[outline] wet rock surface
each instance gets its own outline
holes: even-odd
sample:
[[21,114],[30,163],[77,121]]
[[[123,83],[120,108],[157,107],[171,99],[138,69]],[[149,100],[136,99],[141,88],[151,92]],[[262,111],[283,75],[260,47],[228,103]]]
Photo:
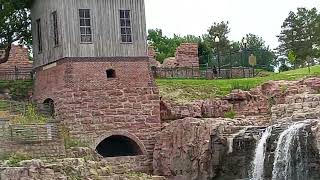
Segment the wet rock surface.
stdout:
[[[311,78],[306,80],[289,82],[283,81],[271,81],[248,92],[236,90],[229,95],[219,99],[203,101],[197,101],[185,104],[177,104],[163,100],[161,108],[162,120],[167,122],[157,140],[154,155],[154,173],[171,177],[177,177],[181,179],[218,179],[229,180],[248,178],[257,142],[267,126],[275,125],[271,136],[268,140],[267,153],[267,157],[265,165],[266,178],[270,179],[272,175],[274,156],[280,134],[293,123],[309,120],[313,123],[304,129],[305,135],[300,137],[300,139],[307,138],[302,142],[308,142],[301,147],[301,151],[305,154],[306,162],[305,167],[310,174],[308,178],[313,180],[320,179],[320,159],[319,155],[320,149],[320,94],[318,94],[320,87],[320,78]],[[233,120],[216,117],[224,117],[225,112],[229,112],[232,108],[237,114],[238,119]],[[211,118],[203,119],[203,117],[213,117]]]

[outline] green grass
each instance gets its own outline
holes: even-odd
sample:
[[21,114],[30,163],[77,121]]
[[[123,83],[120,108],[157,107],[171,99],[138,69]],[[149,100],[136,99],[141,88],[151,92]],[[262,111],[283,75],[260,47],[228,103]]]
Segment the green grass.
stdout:
[[308,68],[304,68],[285,72],[279,73],[272,73],[269,75],[264,77],[248,78],[240,79],[218,80],[206,80],[184,79],[157,79],[156,82],[160,89],[160,95],[166,99],[170,99],[177,102],[188,102],[196,100],[208,99],[218,97],[224,96],[230,93],[233,89],[237,89],[248,90],[256,87],[270,80],[296,80],[301,79],[305,77],[312,76],[316,76],[320,75],[320,65],[311,67],[311,75],[308,71]]

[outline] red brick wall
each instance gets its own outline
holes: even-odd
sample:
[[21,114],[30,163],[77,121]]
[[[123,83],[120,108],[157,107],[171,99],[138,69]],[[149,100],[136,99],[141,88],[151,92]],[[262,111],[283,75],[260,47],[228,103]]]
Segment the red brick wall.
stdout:
[[[38,69],[36,75],[34,98],[37,102],[42,102],[47,98],[54,99],[57,115],[70,130],[71,136],[85,138],[93,142],[105,135],[113,131],[124,131],[137,137],[143,143],[150,158],[150,164],[152,161],[152,155],[155,141],[154,137],[160,130],[160,106],[159,93],[153,82],[150,72],[148,58],[143,57],[141,58],[71,58],[60,60],[55,67],[43,71]],[[116,79],[107,79],[106,72],[107,69],[114,69],[116,72]]]
[[22,72],[31,72],[32,68],[32,63],[33,62],[29,61],[28,53],[28,49],[21,46],[13,45],[12,46],[9,58],[7,62],[5,63],[0,64],[0,71],[3,72],[12,72],[15,70],[15,66],[17,66],[18,70]]

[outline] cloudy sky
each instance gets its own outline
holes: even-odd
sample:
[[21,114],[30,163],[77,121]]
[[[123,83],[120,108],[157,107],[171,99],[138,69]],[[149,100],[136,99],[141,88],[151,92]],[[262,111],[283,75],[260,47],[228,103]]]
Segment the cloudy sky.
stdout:
[[229,21],[230,23],[231,32],[229,36],[231,40],[239,41],[248,32],[261,36],[267,43],[270,47],[274,48],[278,45],[278,41],[276,37],[280,32],[282,23],[287,16],[289,12],[297,9],[297,7],[305,7],[310,8],[315,7],[320,11],[320,0],[146,0],[147,28],[161,28],[166,36],[172,36],[174,33],[182,35],[192,34],[198,36],[205,33],[209,26],[213,24],[213,22],[225,21]]

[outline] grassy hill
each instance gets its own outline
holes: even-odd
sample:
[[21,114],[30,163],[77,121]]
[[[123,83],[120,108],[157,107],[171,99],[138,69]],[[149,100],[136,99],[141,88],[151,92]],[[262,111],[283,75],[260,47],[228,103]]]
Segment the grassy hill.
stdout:
[[160,79],[156,80],[157,84],[159,87],[161,96],[171,99],[178,102],[187,102],[195,100],[206,99],[223,96],[228,94],[234,89],[248,90],[264,83],[270,80],[297,80],[306,77],[311,76],[315,76],[320,75],[320,65],[311,67],[311,74],[309,74],[308,68],[303,68],[295,70],[279,73],[274,73],[264,77],[249,78],[239,79],[217,80],[212,80],[178,79]]

